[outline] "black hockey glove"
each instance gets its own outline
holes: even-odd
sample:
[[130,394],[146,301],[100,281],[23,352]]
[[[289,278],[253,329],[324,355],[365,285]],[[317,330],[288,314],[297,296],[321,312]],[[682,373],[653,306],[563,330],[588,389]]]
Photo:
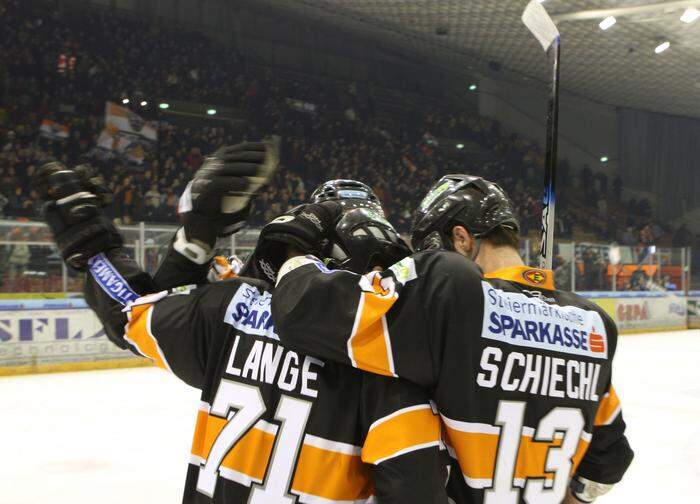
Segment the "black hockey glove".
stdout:
[[72,169],[80,176],[82,186],[89,192],[95,194],[98,198],[101,206],[105,207],[111,204],[114,200],[114,196],[112,192],[108,187],[104,179],[97,169],[89,164],[85,163],[76,166]]
[[249,214],[251,200],[259,189],[270,181],[277,167],[278,161],[277,148],[270,143],[262,142],[245,142],[235,145],[222,147],[206,159],[203,165],[196,173],[180,200],[179,211],[183,216],[185,237],[187,241],[197,243],[205,248],[213,248],[217,237],[230,235],[240,228]]
[[36,179],[36,186],[44,203],[43,210],[44,218],[52,231],[62,257],[67,264],[78,270],[86,269],[88,260],[96,254],[123,246],[122,237],[110,219],[105,216],[101,208],[102,200],[92,192],[76,171],[68,169],[60,162],[51,162],[41,166]]
[[300,205],[288,213],[278,217],[266,225],[262,229],[254,252],[256,265],[270,281],[275,282],[279,269],[287,259],[290,253],[312,254],[320,258],[328,257],[330,253],[330,246],[336,224],[342,214],[343,208],[337,201],[326,201],[318,204]]

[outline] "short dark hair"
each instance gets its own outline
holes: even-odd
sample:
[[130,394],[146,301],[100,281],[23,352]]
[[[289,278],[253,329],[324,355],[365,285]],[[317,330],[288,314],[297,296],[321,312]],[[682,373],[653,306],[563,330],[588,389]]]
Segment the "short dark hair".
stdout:
[[518,250],[520,244],[518,232],[514,228],[503,226],[498,226],[481,238],[485,240],[495,247],[508,246]]

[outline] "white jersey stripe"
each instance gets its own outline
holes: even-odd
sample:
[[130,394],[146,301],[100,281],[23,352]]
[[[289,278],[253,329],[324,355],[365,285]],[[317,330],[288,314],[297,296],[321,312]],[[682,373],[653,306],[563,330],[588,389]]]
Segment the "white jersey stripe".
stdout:
[[375,428],[381,424],[396,417],[409,412],[424,409],[431,409],[430,404],[420,404],[400,409],[394,412],[373,422],[370,426],[368,432],[371,432]]
[[325,450],[332,451],[353,456],[359,456],[361,453],[361,447],[360,447],[345,443],[333,441],[323,438],[315,436],[310,434],[306,434],[304,440],[304,444]]

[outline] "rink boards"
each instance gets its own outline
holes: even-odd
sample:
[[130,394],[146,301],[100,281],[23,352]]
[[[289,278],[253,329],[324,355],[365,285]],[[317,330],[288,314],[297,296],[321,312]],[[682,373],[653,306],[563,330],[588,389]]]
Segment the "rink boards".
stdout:
[[[4,375],[142,366],[150,362],[118,348],[108,340],[99,321],[82,299],[22,299],[18,300],[0,299],[0,376]],[[621,333],[631,333],[687,329],[700,326],[700,292],[693,292],[687,297],[661,292],[614,293],[589,292],[583,293],[607,311],[617,323]]]
[[0,300],[0,376],[4,375],[128,367],[150,364],[145,360],[134,356],[131,352],[120,349],[108,340],[100,322],[82,299],[44,299]]

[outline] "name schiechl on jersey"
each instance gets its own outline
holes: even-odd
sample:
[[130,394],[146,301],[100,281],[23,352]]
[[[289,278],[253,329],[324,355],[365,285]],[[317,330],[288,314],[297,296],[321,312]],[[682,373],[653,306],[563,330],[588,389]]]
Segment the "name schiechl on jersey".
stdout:
[[487,282],[482,282],[484,297],[484,314],[481,334],[483,338],[500,341],[508,344],[566,353],[598,359],[607,359],[607,338],[605,326],[599,312],[572,306],[559,306],[545,303],[543,300],[520,293],[508,292],[495,288]]

